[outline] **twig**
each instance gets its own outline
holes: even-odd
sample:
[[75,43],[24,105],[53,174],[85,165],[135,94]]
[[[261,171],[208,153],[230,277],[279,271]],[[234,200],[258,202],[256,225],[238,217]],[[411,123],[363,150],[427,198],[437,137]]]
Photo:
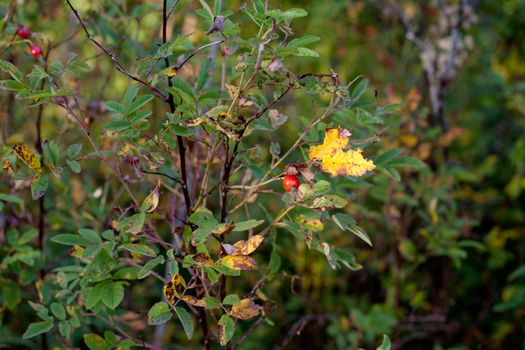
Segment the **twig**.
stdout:
[[71,4],[70,0],[66,0],[67,3],[82,27],[85,33],[87,38],[108,56],[116,65],[117,70],[126,75],[133,80],[138,82],[142,84],[152,91],[156,95],[163,100],[166,101],[168,100],[168,96],[155,87],[150,84],[139,77],[129,72],[120,62],[115,55],[99,43],[92,35],[87,28],[84,22],[80,16],[76,8]]
[[281,350],[285,349],[293,338],[297,335],[299,335],[306,325],[311,322],[315,321],[319,323],[327,321],[333,315],[324,313],[324,314],[308,315],[304,316],[295,323],[289,331],[287,335],[282,342],[276,349]]

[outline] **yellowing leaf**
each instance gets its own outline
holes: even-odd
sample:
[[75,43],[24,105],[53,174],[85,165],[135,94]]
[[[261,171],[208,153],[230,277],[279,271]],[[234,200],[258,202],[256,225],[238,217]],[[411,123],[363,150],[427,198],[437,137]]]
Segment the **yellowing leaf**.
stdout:
[[144,200],[141,206],[141,211],[145,211],[146,213],[150,213],[152,212],[158,207],[160,194],[159,185],[157,185],[153,190]]
[[169,304],[175,304],[175,298],[178,298],[183,291],[186,287],[186,283],[182,276],[178,274],[174,274],[169,282],[165,285],[163,289],[164,295]]
[[367,172],[376,168],[373,162],[364,158],[361,150],[351,150],[345,151],[342,149],[348,145],[348,138],[351,134],[345,129],[327,129],[324,141],[322,145],[310,147],[309,159],[321,161],[321,167],[323,171],[335,176],[341,175],[358,176],[362,176]]
[[205,266],[210,266],[214,264],[213,260],[211,258],[208,254],[202,253],[198,253],[193,256],[193,259],[197,264]]
[[180,297],[180,299],[191,305],[199,307],[206,307],[206,303],[204,300],[198,299],[192,296],[186,295],[184,295]]
[[237,242],[233,245],[234,249],[232,254],[235,255],[248,255],[252,253],[261,245],[264,240],[264,236],[260,235],[255,235],[251,237],[247,240],[248,241],[242,240]]
[[243,320],[247,320],[252,318],[256,316],[260,313],[261,307],[253,302],[251,299],[243,299],[231,307],[230,316]]
[[297,216],[297,221],[298,223],[303,225],[307,228],[312,230],[316,232],[320,232],[324,229],[324,225],[319,218],[304,216],[306,215],[301,215]]
[[34,170],[38,173],[42,173],[42,168],[40,160],[35,154],[34,152],[29,149],[26,145],[22,144],[18,144],[13,146],[13,150],[21,160],[25,162],[30,168]]
[[234,99],[237,94],[238,90],[238,88],[236,86],[232,85],[226,83],[225,86],[227,90],[229,95],[230,95],[230,98]]
[[227,119],[231,119],[232,117],[232,115],[230,113],[226,112],[220,112],[217,114],[217,118],[218,120]]
[[232,269],[237,270],[256,270],[258,266],[255,260],[248,256],[240,255],[229,255],[222,258],[221,260],[224,265]]
[[3,170],[7,171],[8,172],[10,176],[14,176],[14,172],[8,160],[7,159],[3,161],[3,165],[2,166]]
[[231,223],[227,224],[226,222],[225,224],[221,224],[214,229],[213,232],[214,233],[220,235],[224,235],[230,233],[236,226],[235,224]]

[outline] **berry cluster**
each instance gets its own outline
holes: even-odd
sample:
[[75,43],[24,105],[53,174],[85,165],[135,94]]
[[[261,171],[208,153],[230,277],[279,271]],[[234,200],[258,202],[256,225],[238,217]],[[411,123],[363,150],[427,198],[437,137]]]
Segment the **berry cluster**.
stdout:
[[[29,50],[32,56],[33,56],[38,59],[40,59],[41,58],[43,54],[43,50],[42,49],[39,45],[35,44],[29,44]],[[30,30],[27,26],[20,26],[16,32],[16,35],[23,39],[28,39],[30,38],[32,34]]]

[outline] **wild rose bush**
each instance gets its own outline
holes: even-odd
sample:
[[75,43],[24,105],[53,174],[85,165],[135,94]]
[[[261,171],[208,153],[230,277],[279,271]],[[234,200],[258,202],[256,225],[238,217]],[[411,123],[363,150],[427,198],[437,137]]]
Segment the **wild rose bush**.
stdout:
[[[254,341],[256,329],[273,326],[272,314],[280,308],[272,284],[301,279],[289,271],[282,252],[292,252],[299,245],[325,257],[330,268],[357,270],[362,267],[353,255],[354,236],[372,246],[372,240],[349,211],[357,194],[370,187],[375,177],[400,179],[398,168],[422,166],[416,159],[401,156],[401,149],[385,151],[376,145],[384,134],[385,123],[395,106],[377,106],[362,76],[346,82],[334,71],[301,71],[300,59],[316,59],[316,35],[295,35],[292,24],[308,15],[300,8],[276,9],[259,0],[238,9],[222,9],[220,2],[193,1],[86,3],[70,0],[59,6],[57,11],[67,22],[68,33],[36,32],[22,24],[23,11],[12,4],[2,5],[1,62],[3,99],[8,116],[4,118],[0,196],[0,250],[4,335],[6,344],[76,347],[85,345],[91,349],[128,348],[168,348],[172,345],[236,348]],[[16,318],[20,308],[32,307],[31,323]],[[296,114],[293,105],[306,102],[312,106],[307,115]],[[381,349],[391,347],[385,336]],[[293,181],[283,188],[283,178]]]

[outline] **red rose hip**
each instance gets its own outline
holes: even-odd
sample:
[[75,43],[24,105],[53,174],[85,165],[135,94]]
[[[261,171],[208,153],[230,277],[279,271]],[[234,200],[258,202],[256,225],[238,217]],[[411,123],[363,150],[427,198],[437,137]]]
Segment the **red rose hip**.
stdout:
[[296,176],[292,175],[286,175],[283,180],[283,187],[285,191],[289,192],[293,189],[291,188],[296,188],[296,189],[300,186],[300,182]]
[[22,26],[17,30],[16,34],[21,38],[26,39],[30,37],[31,36],[31,32],[28,27],[24,26]]
[[31,55],[38,59],[39,58],[41,57],[43,52],[41,47],[38,45],[31,45],[30,47],[30,51]]

